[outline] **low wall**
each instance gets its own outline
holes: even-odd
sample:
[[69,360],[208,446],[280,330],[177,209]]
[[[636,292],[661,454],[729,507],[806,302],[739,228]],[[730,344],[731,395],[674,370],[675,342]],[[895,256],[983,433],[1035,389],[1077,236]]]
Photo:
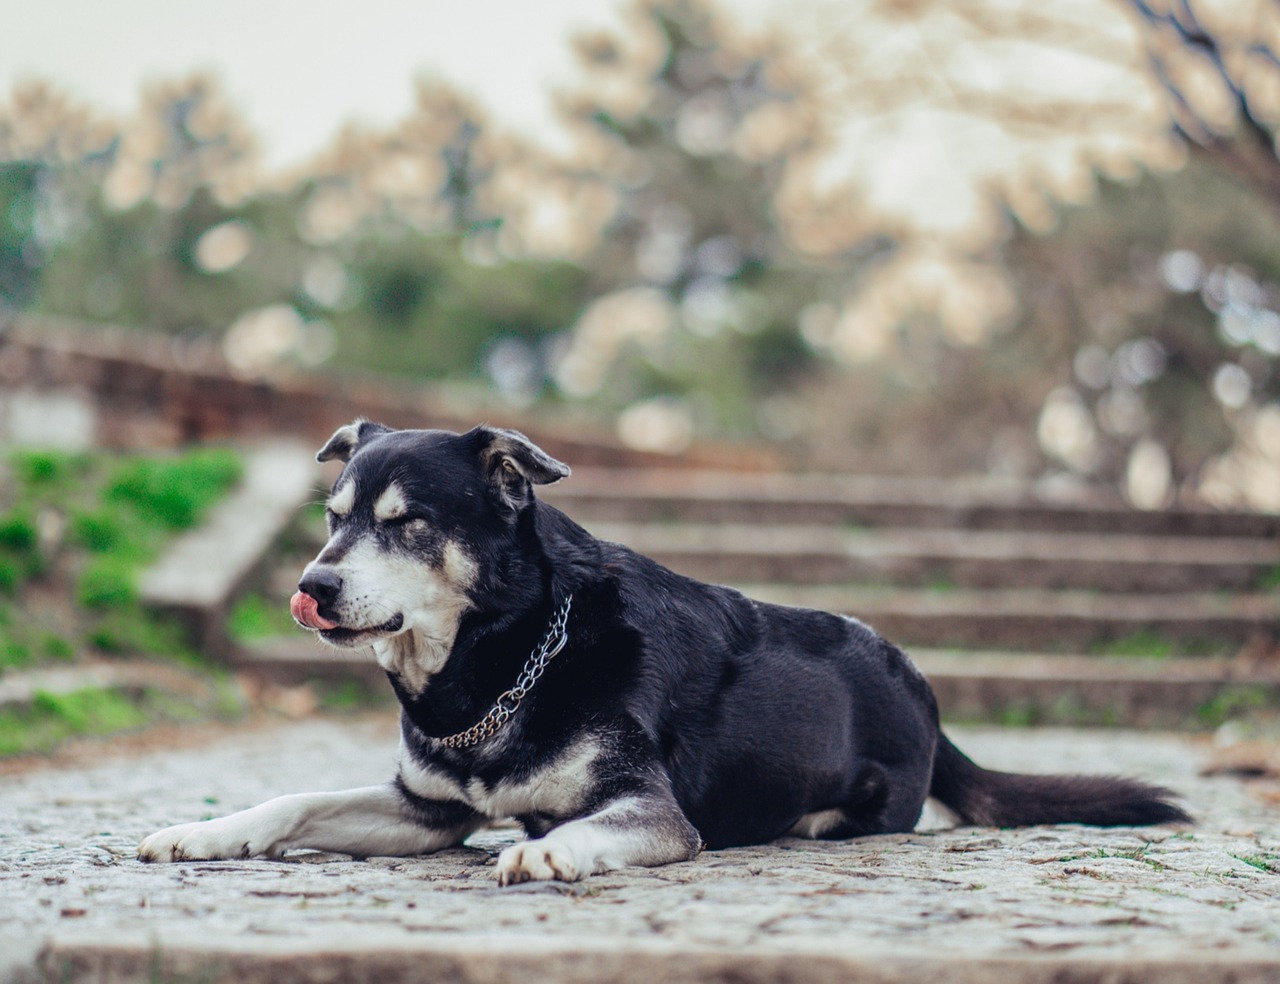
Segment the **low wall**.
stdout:
[[698,446],[675,458],[625,449],[605,428],[544,413],[528,414],[493,404],[461,406],[458,398],[440,388],[372,378],[279,372],[262,378],[236,374],[210,338],[185,339],[117,327],[22,315],[0,332],[0,439],[24,444],[24,428],[61,428],[65,442],[124,448],[160,447],[290,434],[321,443],[338,427],[362,416],[399,427],[435,427],[462,431],[481,421],[524,430],[551,453],[575,465],[723,467],[754,470],[778,466],[776,454],[760,447]]

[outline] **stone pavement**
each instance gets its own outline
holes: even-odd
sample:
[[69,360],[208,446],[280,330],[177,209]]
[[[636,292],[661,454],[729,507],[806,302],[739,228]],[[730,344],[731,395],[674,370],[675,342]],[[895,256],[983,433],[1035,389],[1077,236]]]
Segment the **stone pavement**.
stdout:
[[366,981],[569,982],[958,981],[1259,982],[1280,980],[1280,813],[1232,777],[1199,777],[1207,739],[1120,731],[949,729],[957,743],[985,766],[1028,771],[1073,770],[1131,773],[1166,783],[1184,795],[1198,827],[1101,830],[1081,827],[941,830],[832,843],[786,839],[772,846],[704,854],[690,863],[604,874],[575,885],[535,884],[499,890],[491,877],[496,852],[519,834],[512,828],[483,831],[461,848],[425,858],[355,861],[336,855],[296,854],[288,860],[144,865],[133,859],[137,840],[160,826],[247,807],[279,793],[367,784],[388,777],[396,744],[391,712],[374,718],[260,725],[226,733],[200,746],[110,757],[88,768],[51,768],[0,776],[0,981]]

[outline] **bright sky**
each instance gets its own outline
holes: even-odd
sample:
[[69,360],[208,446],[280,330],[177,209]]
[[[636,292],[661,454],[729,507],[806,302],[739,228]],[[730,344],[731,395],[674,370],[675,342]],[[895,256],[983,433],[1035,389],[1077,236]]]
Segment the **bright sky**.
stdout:
[[[0,102],[20,79],[41,78],[54,81],[94,107],[123,115],[136,107],[141,84],[147,78],[180,77],[194,70],[214,70],[261,141],[269,166],[297,163],[326,144],[345,121],[388,124],[410,110],[414,78],[425,72],[442,77],[473,96],[503,123],[546,139],[555,126],[549,93],[573,78],[572,33],[618,24],[621,5],[613,0],[317,0],[46,0],[40,3],[10,4],[0,30]],[[748,9],[764,6],[769,0],[745,0]]]
[[[410,112],[416,76],[434,74],[470,95],[504,127],[522,132],[546,148],[566,147],[553,107],[553,91],[572,87],[578,72],[569,39],[581,30],[620,29],[632,0],[224,0],[47,0],[19,5],[12,0],[0,26],[0,104],[18,80],[49,79],[97,110],[126,115],[136,108],[143,81],[211,70],[257,137],[271,171],[303,162],[328,145],[346,121],[385,127]],[[746,34],[784,30],[803,57],[822,65],[832,91],[843,92],[852,112],[841,122],[817,184],[859,184],[862,202],[944,232],[973,228],[993,176],[1015,170],[1052,177],[1062,168],[1082,171],[1080,122],[1058,134],[1051,127],[1030,136],[954,111],[964,107],[939,67],[960,65],[966,87],[1018,100],[1036,92],[1089,103],[1135,89],[1132,79],[1113,66],[1035,49],[1019,54],[1017,45],[966,49],[964,24],[949,13],[947,0],[905,6],[913,15],[876,28],[877,0],[721,0],[719,5]],[[1029,5],[1041,14],[1064,17],[1067,36],[1121,45],[1131,32],[1112,0],[986,0],[992,11]],[[1133,128],[1111,125],[1111,133],[1085,134],[1093,157],[1117,143],[1119,156],[1133,156]],[[880,113],[882,96],[920,90],[921,96],[887,117]]]

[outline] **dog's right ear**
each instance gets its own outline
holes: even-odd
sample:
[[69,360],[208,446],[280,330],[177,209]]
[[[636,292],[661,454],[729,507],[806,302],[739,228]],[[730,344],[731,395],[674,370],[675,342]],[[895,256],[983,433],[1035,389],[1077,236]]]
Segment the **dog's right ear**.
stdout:
[[338,429],[316,455],[316,460],[321,463],[336,459],[346,463],[362,445],[378,435],[390,432],[391,428],[362,419],[358,419],[352,423]]

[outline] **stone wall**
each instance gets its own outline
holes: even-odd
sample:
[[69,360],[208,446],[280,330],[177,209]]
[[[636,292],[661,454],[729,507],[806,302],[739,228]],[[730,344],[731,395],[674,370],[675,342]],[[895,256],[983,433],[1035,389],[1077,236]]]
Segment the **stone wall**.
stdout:
[[758,447],[699,446],[676,458],[638,452],[623,447],[606,428],[544,413],[532,415],[493,403],[464,402],[440,388],[377,379],[327,376],[280,371],[268,377],[248,377],[235,373],[209,338],[186,339],[128,329],[22,315],[0,332],[0,442],[127,448],[172,446],[293,434],[320,444],[338,427],[360,416],[401,427],[437,427],[462,431],[481,421],[525,430],[551,453],[575,465],[638,466],[706,466],[753,469],[776,466],[776,455]]

